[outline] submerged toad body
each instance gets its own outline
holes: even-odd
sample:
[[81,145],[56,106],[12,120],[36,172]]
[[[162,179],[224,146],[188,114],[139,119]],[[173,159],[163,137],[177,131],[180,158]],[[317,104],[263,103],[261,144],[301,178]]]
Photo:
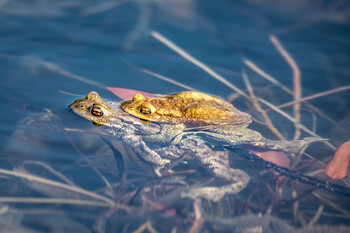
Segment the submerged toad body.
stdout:
[[[146,98],[140,94],[136,94],[133,99],[119,104],[104,101],[96,92],[90,92],[85,98],[79,99],[69,106],[75,113],[91,121],[96,125],[103,126],[108,133],[117,137],[131,146],[142,159],[152,164],[157,174],[161,175],[160,169],[167,167],[171,162],[185,156],[187,160],[198,160],[216,176],[228,180],[230,184],[220,187],[209,187],[192,189],[187,195],[194,198],[201,197],[217,201],[224,195],[228,193],[236,193],[242,190],[247,184],[250,178],[244,171],[230,167],[227,150],[213,150],[213,143],[218,142],[231,145],[247,144],[264,145],[278,149],[282,147],[291,151],[296,150],[293,143],[284,145],[281,141],[272,141],[269,146],[269,141],[264,140],[258,132],[247,128],[251,121],[250,115],[237,110],[232,104],[216,97],[197,92],[189,91],[158,98]],[[295,143],[301,148],[300,142]],[[213,139],[208,142],[208,138]]]

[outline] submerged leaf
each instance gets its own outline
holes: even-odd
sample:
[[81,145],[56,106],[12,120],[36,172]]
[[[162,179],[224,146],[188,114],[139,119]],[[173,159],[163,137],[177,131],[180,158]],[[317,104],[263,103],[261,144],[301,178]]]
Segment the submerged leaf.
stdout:
[[280,151],[271,151],[273,150],[267,151],[259,151],[249,150],[266,161],[274,163],[280,166],[289,168],[290,166],[290,161],[288,157],[284,152]]
[[329,176],[333,179],[340,179],[346,177],[349,163],[350,155],[350,141],[347,141],[338,147],[332,159],[327,165],[325,169],[326,174]]
[[130,89],[121,88],[113,87],[106,87],[106,89],[110,91],[114,94],[120,98],[125,100],[128,99],[132,99],[135,94],[140,93],[142,94],[146,97],[156,97],[151,93],[146,92]]

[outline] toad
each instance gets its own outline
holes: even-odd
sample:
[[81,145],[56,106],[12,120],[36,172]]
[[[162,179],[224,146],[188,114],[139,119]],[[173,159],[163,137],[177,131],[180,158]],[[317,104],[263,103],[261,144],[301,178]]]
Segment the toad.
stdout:
[[227,193],[237,193],[244,189],[250,178],[247,173],[239,169],[230,168],[227,150],[213,150],[213,144],[207,142],[209,137],[212,141],[232,145],[255,143],[275,148],[283,148],[290,151],[296,151],[300,149],[303,143],[297,142],[286,144],[281,141],[264,140],[259,132],[247,128],[251,121],[250,115],[240,111],[227,101],[203,93],[190,91],[158,98],[146,98],[140,94],[136,94],[132,100],[125,101],[120,104],[104,101],[97,92],[91,92],[84,98],[77,100],[69,106],[76,114],[100,126],[109,134],[115,136],[131,146],[141,159],[145,160],[153,166],[156,174],[161,176],[161,171],[166,168],[175,160],[182,159],[199,161],[202,165],[210,170],[214,176],[231,182],[227,185],[216,187],[200,187],[192,189],[183,195],[193,198],[201,197],[216,201],[220,200]]
[[320,139],[312,138],[307,138],[303,140],[290,141],[286,140],[270,140],[262,137],[259,132],[252,130],[246,127],[252,122],[251,115],[240,111],[230,103],[220,98],[195,91],[186,91],[158,98],[146,98],[140,93],[134,95],[133,99],[122,102],[120,106],[124,111],[138,118],[145,123],[156,122],[162,125],[162,129],[159,134],[144,137],[145,140],[155,141],[159,143],[178,143],[187,134],[200,134],[220,142],[226,143],[230,145],[248,144],[261,147],[293,153],[297,153],[301,148],[310,143]]

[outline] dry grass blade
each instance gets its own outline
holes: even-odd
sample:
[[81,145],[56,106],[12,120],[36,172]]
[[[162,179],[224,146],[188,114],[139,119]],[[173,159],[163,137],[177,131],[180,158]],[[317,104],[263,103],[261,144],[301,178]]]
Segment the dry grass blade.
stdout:
[[213,70],[197,59],[192,56],[165,37],[159,33],[155,31],[151,31],[150,35],[154,38],[162,43],[182,57],[193,64],[197,66],[219,81],[246,98],[249,98],[247,94],[245,93],[240,89],[228,81]]
[[0,2],[0,7],[1,7],[7,3],[9,1],[7,0],[2,0],[4,1]]
[[341,213],[345,214],[349,219],[350,216],[350,212],[334,202],[330,201],[329,199],[322,196],[316,192],[311,193],[322,202],[330,206]]
[[[279,41],[274,35],[270,35],[270,37],[269,37],[271,41],[275,46],[277,50],[281,54],[288,64],[292,70],[293,76],[293,84],[294,96],[294,100],[297,101],[301,98],[302,93],[301,82],[301,75],[300,70],[293,58],[291,56],[282,45]],[[294,117],[297,122],[300,122],[301,118],[300,107],[301,107],[300,102],[296,102],[293,107],[294,113]],[[296,128],[295,132],[294,139],[298,139],[299,138],[301,134],[299,126],[301,126],[299,124],[295,124],[295,128]]]
[[[280,114],[295,124],[298,124],[298,127],[305,132],[317,138],[321,138],[319,139],[323,138],[321,137],[315,133],[310,130],[299,122],[298,123],[295,119],[285,112],[281,110],[275,106],[268,102],[260,98],[258,98],[258,100],[269,107],[273,110]],[[326,141],[322,142],[324,143],[332,149],[334,150],[337,148],[334,146],[330,143]]]
[[242,76],[245,83],[248,91],[250,95],[253,105],[258,112],[260,112],[263,117],[265,121],[264,123],[270,130],[272,132],[280,139],[284,139],[283,135],[275,128],[271,120],[266,111],[262,109],[259,103],[257,98],[254,93],[253,89],[249,81],[249,79],[247,75],[243,70],[242,72]]
[[299,210],[300,201],[296,199],[297,197],[297,193],[296,191],[295,184],[293,181],[292,186],[292,196],[294,200],[295,198],[296,200],[293,204],[293,220],[294,224],[297,224],[298,220],[298,216]]
[[292,95],[293,95],[293,91],[292,91],[270,75],[268,74],[251,61],[247,59],[244,59],[243,61],[249,68],[253,70],[260,75],[275,85],[279,87],[283,90]]
[[309,96],[301,98],[302,99],[292,101],[281,105],[276,107],[281,108],[293,105],[294,104],[297,102],[302,102],[317,98],[322,97],[328,95],[334,94],[340,92],[350,90],[350,85],[346,85],[348,86],[345,86],[322,92]]
[[[251,61],[246,59],[242,61],[251,69],[262,77],[279,87],[283,90],[292,95],[294,95],[293,91],[291,90],[287,87],[282,84],[277,80],[270,75],[268,74]],[[337,123],[332,119],[325,114],[319,109],[306,102],[304,104],[308,107],[313,111],[322,117],[326,119],[333,124],[336,125]],[[292,105],[294,104],[294,100],[293,102],[289,102],[291,106]],[[303,98],[302,99],[298,99],[301,103]],[[280,106],[277,107],[280,108]]]
[[116,203],[112,200],[103,196],[83,189],[78,187],[65,184],[50,180],[40,177],[32,175],[26,174],[21,173],[3,169],[0,169],[0,174],[1,174],[18,177],[18,178],[22,178],[32,182],[36,182],[53,186],[64,189],[84,195],[84,196],[103,201],[108,204],[109,204],[110,207],[114,207]]
[[44,162],[34,161],[24,161],[18,170],[15,170],[21,172],[25,172],[28,174],[30,174],[30,172],[26,172],[25,166],[28,164],[32,164],[37,165],[41,167],[55,176],[67,184],[70,185],[76,186],[74,183],[63,174],[57,171],[47,164],[43,163]]
[[123,1],[117,0],[119,1],[109,1],[100,3],[96,5],[94,5],[83,10],[81,14],[83,15],[81,16],[88,16],[101,13],[105,11],[111,10],[118,7],[119,6],[127,2],[129,2],[129,0],[121,0]]
[[193,202],[193,207],[195,215],[195,219],[192,226],[191,227],[189,231],[189,233],[195,233],[200,232],[201,229],[204,222],[201,211],[201,200],[199,199],[195,199],[194,204]]
[[316,224],[319,219],[321,216],[323,212],[324,206],[324,204],[320,204],[320,205],[316,213],[313,218],[312,218],[308,224],[308,227],[310,227]]
[[61,68],[57,65],[53,63],[46,61],[36,57],[30,57],[33,61],[42,65],[47,69],[51,71],[62,75],[76,80],[81,82],[86,83],[99,88],[105,88],[105,86],[97,82],[90,80],[86,78],[72,73]]
[[139,228],[132,232],[135,233],[141,233],[145,231],[146,230],[151,233],[157,233],[159,232],[155,230],[152,225],[150,221],[146,221],[148,222],[143,223]]
[[[46,198],[26,197],[0,197],[0,203],[17,203],[38,204],[59,204],[80,205],[86,206],[103,207],[111,207],[108,203],[104,202],[98,202],[87,200],[82,200],[63,198]],[[121,207],[128,210],[129,210],[129,207]],[[119,205],[119,207],[121,206],[123,205]]]
[[141,69],[141,71],[145,73],[153,76],[164,81],[168,82],[180,87],[188,90],[194,91],[196,90],[186,85],[176,81],[172,79],[161,75],[154,72],[150,71],[146,69]]

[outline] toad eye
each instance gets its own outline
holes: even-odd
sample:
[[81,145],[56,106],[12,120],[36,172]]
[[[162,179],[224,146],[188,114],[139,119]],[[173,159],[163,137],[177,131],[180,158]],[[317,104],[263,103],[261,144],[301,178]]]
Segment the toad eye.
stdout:
[[140,113],[144,114],[145,115],[150,115],[152,112],[151,108],[143,106],[144,107],[140,107]]
[[90,113],[95,116],[100,117],[104,115],[104,111],[102,107],[98,105],[93,105],[90,109]]

